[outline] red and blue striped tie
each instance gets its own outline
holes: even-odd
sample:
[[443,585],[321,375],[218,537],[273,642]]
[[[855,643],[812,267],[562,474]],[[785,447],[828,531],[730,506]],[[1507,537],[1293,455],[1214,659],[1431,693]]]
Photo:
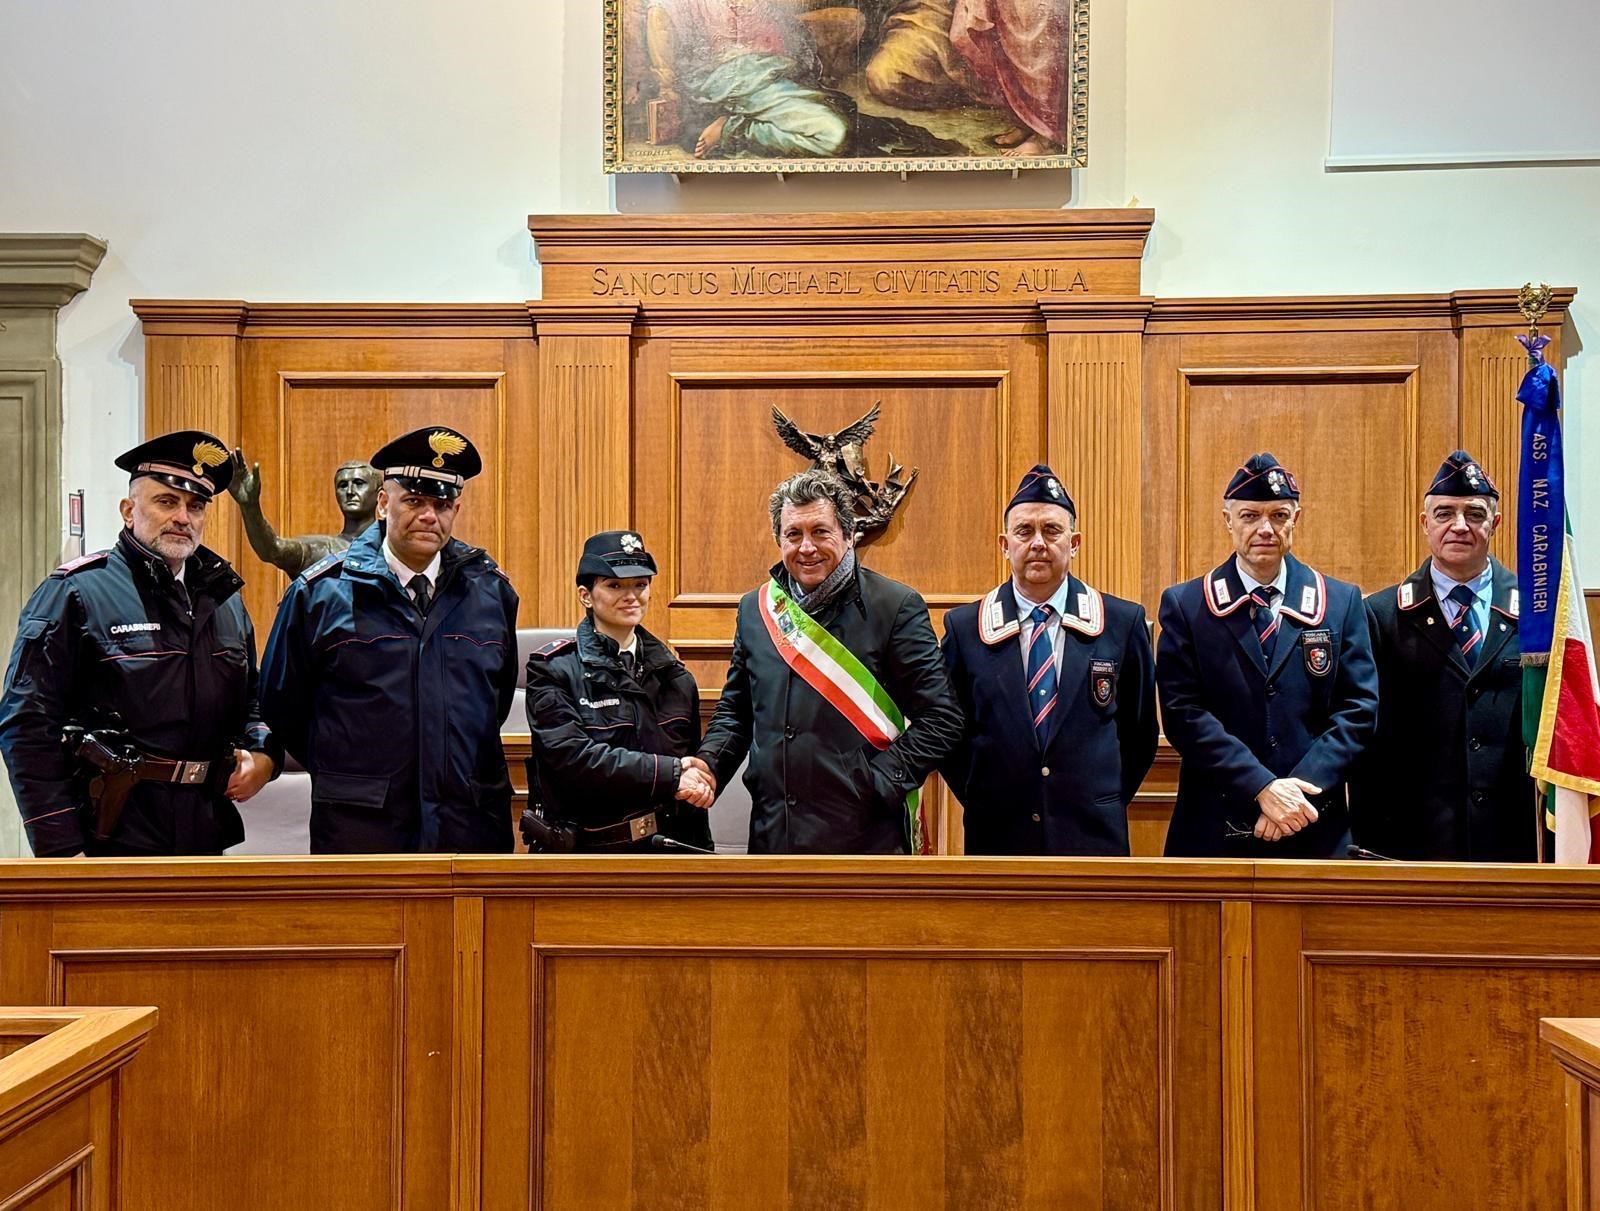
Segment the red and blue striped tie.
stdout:
[[1279,618],[1272,610],[1272,604],[1280,591],[1273,585],[1265,585],[1252,590],[1250,596],[1252,603],[1252,621],[1265,658],[1270,660],[1274,650]]
[[1026,669],[1029,706],[1036,736],[1042,749],[1048,739],[1057,701],[1057,679],[1054,658],[1054,647],[1047,624],[1053,612],[1049,605],[1036,606],[1029,616],[1033,624]]
[[1449,594],[1449,600],[1459,606],[1459,611],[1451,625],[1469,670],[1474,667],[1482,645],[1483,633],[1474,623],[1472,616],[1472,607],[1475,602],[1475,594],[1468,586],[1457,584]]

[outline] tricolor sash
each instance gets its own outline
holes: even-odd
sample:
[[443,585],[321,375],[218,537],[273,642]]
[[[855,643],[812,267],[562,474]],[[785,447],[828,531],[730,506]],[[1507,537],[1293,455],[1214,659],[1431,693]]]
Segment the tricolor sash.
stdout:
[[[784,591],[776,579],[771,579],[759,598],[760,614],[781,659],[879,750],[887,749],[909,724],[886,690],[851,651],[807,613]],[[911,853],[927,853],[927,839],[920,811],[920,787],[905,796],[907,838]]]

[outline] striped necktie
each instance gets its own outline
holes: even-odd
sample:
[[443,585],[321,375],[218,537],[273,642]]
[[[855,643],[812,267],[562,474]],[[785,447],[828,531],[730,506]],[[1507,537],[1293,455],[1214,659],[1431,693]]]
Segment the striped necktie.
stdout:
[[1033,624],[1026,666],[1028,701],[1035,734],[1042,748],[1048,739],[1053,720],[1053,713],[1057,700],[1057,680],[1054,657],[1054,647],[1047,624],[1053,612],[1049,605],[1041,605],[1034,608],[1029,617]]
[[1476,596],[1467,585],[1456,585],[1449,594],[1448,599],[1460,608],[1451,625],[1464,659],[1469,669],[1474,667],[1482,645],[1483,633],[1474,623],[1472,615]]
[[1279,619],[1270,607],[1280,592],[1274,585],[1265,585],[1252,590],[1250,596],[1252,602],[1251,613],[1252,621],[1265,658],[1270,660],[1274,649]]

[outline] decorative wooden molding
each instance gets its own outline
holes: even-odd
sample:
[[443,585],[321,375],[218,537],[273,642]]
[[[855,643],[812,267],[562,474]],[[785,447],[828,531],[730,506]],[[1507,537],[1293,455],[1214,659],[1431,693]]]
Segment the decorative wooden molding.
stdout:
[[660,243],[713,245],[742,244],[782,245],[799,238],[810,244],[846,244],[963,243],[997,241],[1025,244],[1042,239],[1079,238],[1111,238],[1137,241],[1141,248],[1155,220],[1153,208],[1107,208],[1101,209],[862,212],[858,213],[582,215],[530,215],[527,226],[542,250]]
[[495,303],[255,303],[227,300],[177,300],[135,299],[129,304],[143,324],[147,336],[231,336],[253,338],[329,333],[348,338],[368,334],[479,336],[532,336],[527,305]]
[[1136,294],[1142,257],[1154,212],[1130,209],[771,215],[650,215],[530,216],[546,300],[639,299],[656,308],[788,307],[816,302],[892,303],[906,301],[1005,306],[1059,293]]
[[47,1114],[51,1108],[84,1091],[129,1061],[154,1028],[158,1014],[157,1008],[93,1008],[32,1007],[0,1009],[0,1036],[11,1038],[33,1036],[36,1041],[0,1060],[0,1142]]
[[[1434,294],[1189,298],[1155,299],[1147,330],[1150,334],[1213,333],[1236,331],[1386,330],[1455,329],[1478,326],[1525,325],[1517,311],[1515,290],[1487,290]],[[1565,286],[1554,292],[1546,324],[1560,326],[1576,290]]]
[[541,339],[554,336],[631,336],[640,311],[638,302],[632,299],[615,302],[581,303],[566,302],[548,303],[538,300],[527,302],[526,311],[536,333]]
[[146,336],[216,336],[237,337],[242,335],[249,313],[249,304],[234,300],[168,300],[134,299],[128,303],[141,323]]
[[41,307],[59,309],[87,288],[107,249],[105,241],[86,234],[0,233],[0,307]]

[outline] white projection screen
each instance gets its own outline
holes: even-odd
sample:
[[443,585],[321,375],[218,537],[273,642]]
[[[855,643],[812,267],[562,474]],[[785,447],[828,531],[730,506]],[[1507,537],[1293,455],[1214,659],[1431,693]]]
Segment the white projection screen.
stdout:
[[1548,0],[1536,5],[1518,5],[1499,0],[1333,0],[1332,92],[1329,169],[1565,161],[1600,162],[1600,0]]

